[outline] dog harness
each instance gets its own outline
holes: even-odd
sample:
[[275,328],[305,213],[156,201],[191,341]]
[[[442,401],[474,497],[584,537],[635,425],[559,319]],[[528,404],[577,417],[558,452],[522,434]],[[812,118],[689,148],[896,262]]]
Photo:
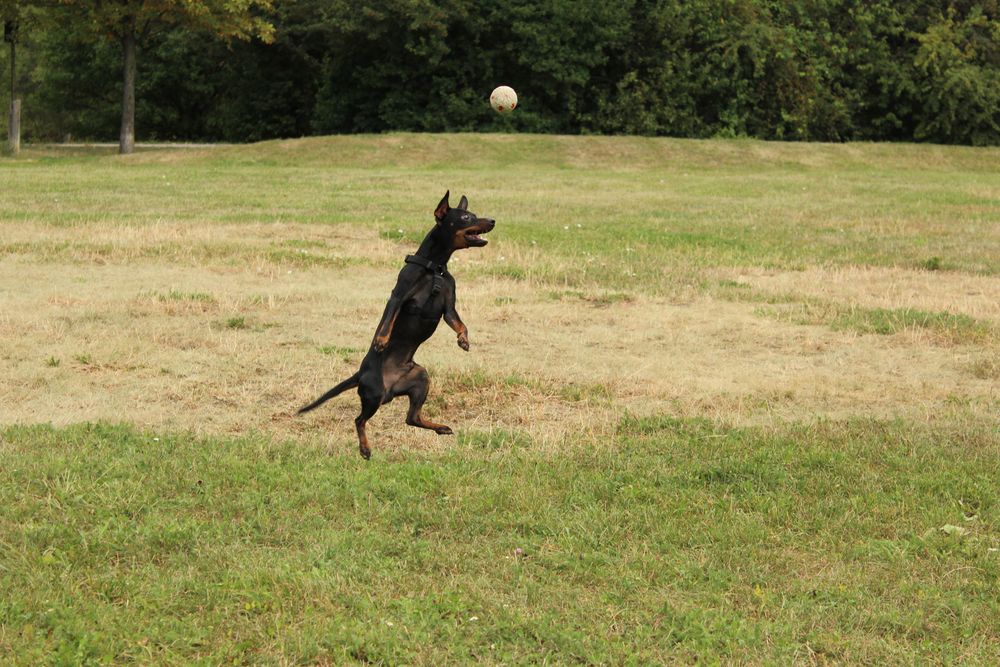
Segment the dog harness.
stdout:
[[425,318],[430,318],[434,316],[432,312],[434,299],[441,291],[443,284],[443,277],[447,272],[447,265],[435,263],[425,258],[415,255],[408,255],[405,259],[406,263],[414,264],[423,268],[428,272],[432,274],[432,279],[431,294],[424,305],[420,315]]

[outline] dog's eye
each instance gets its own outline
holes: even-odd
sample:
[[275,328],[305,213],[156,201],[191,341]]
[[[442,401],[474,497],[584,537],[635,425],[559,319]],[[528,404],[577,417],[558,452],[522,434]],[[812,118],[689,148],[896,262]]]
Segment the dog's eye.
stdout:
[[468,221],[470,218],[471,217],[467,214],[464,214],[461,219],[464,221]]

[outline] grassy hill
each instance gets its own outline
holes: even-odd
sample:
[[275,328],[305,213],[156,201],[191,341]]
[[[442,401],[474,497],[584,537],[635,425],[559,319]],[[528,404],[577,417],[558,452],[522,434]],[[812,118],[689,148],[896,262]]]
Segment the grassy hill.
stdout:
[[[1000,432],[1000,150],[908,145],[832,145],[594,137],[387,134],[147,151],[123,159],[100,149],[29,148],[21,158],[0,160],[0,532],[0,653],[16,664],[163,663],[336,664],[770,662],[990,662],[1000,648],[998,617]],[[356,456],[353,395],[302,418],[294,409],[352,372],[366,349],[401,262],[432,224],[431,211],[446,188],[498,222],[488,247],[456,254],[451,265],[473,350],[463,353],[445,326],[416,355],[432,374],[428,416],[456,428],[446,439],[404,426],[405,405],[387,405],[371,423],[372,462]]]

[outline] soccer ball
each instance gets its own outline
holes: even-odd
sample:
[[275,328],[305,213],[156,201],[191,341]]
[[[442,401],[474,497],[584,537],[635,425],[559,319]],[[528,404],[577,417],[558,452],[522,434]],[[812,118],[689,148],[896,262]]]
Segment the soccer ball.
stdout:
[[517,105],[517,96],[514,90],[508,86],[499,86],[493,90],[490,96],[490,103],[493,109],[500,113],[506,113],[512,111]]

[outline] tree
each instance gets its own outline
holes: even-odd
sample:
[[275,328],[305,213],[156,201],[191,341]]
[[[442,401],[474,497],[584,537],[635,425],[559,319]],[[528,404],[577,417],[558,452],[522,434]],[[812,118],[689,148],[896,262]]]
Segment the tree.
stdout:
[[21,23],[25,9],[18,0],[0,0],[0,24],[2,24],[3,40],[9,44],[10,60],[10,104],[8,128],[8,135],[9,149],[12,154],[17,154],[20,146],[20,101],[17,96],[16,59]]
[[62,0],[60,2],[88,23],[91,34],[96,38],[111,38],[122,46],[122,109],[119,139],[119,153],[126,154],[133,152],[135,140],[135,89],[138,47],[158,32],[176,26],[199,32],[205,32],[226,39],[248,40],[256,37],[267,43],[273,41],[274,28],[263,14],[273,8],[273,0]]
[[[120,88],[105,83],[118,80],[130,33],[141,47],[141,69],[132,96],[144,138],[244,141],[318,133],[410,131],[510,131],[668,135],[693,137],[748,136],[769,139],[931,141],[1000,145],[1000,0],[620,0],[113,0],[0,0],[0,30],[9,7],[23,8],[17,46],[18,94],[31,109],[26,136],[109,138],[129,114],[119,112]],[[501,82],[515,87],[522,102],[515,114],[493,114],[485,100],[490,90]],[[0,48],[0,78],[6,83],[8,48]],[[231,39],[206,39],[208,33]],[[6,107],[6,85],[0,95]]]
[[914,61],[924,105],[915,130],[916,138],[936,141],[977,145],[995,145],[1000,143],[1000,8],[996,2],[972,5],[964,17],[954,6],[949,6],[947,14],[928,26],[925,32],[915,36],[920,45]]

